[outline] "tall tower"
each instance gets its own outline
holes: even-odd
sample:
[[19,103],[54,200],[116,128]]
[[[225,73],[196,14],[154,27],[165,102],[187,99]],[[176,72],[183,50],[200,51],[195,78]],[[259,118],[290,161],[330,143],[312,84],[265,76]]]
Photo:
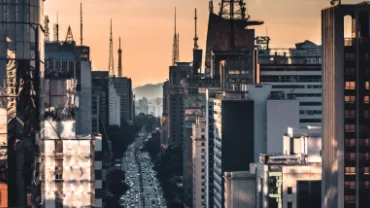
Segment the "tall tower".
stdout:
[[195,33],[193,41],[194,39],[194,50],[197,50],[198,48],[198,44],[197,29],[197,9],[195,9],[195,14],[194,18],[195,24]]
[[54,23],[53,32],[53,38],[55,42],[58,42],[59,40],[59,29],[58,16],[58,12],[57,14],[57,21],[55,25]]
[[179,61],[179,34],[177,33],[176,16],[176,8],[175,8],[174,25],[174,31],[173,46],[173,50],[172,65],[176,65],[174,64]]
[[109,48],[109,65],[108,69],[109,73],[110,76],[114,76],[114,63],[113,46],[113,39],[112,24],[112,20],[111,18],[110,25],[110,31]]
[[83,46],[83,10],[82,1],[80,4],[80,45]]
[[50,40],[50,34],[49,25],[50,21],[48,16],[46,14],[44,21],[44,26],[45,34],[44,32],[45,38],[45,42],[49,42]]
[[122,61],[122,56],[121,41],[121,37],[119,37],[119,42],[118,57],[118,77],[122,77],[123,76]]
[[[333,6],[322,10],[322,42],[323,48],[322,69],[322,116],[322,135],[322,198],[322,208],[342,208],[353,207],[357,208],[370,207],[370,179],[369,175],[370,133],[370,97],[370,64],[369,60],[370,48],[370,24],[369,20],[370,4],[366,2],[355,4],[338,4],[334,2]],[[345,27],[343,20],[348,17],[352,20],[352,37],[345,37],[344,31]]]

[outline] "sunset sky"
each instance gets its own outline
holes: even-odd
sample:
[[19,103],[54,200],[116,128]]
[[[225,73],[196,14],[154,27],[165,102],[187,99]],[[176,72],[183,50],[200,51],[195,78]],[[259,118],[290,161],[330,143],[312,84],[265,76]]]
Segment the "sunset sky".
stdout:
[[[114,52],[115,56],[115,70],[117,66],[118,37],[122,36],[123,61],[124,75],[132,78],[134,87],[149,83],[157,83],[165,81],[168,77],[168,68],[171,63],[172,49],[174,7],[177,6],[177,30],[180,34],[180,61],[191,61],[194,31],[194,8],[198,9],[198,28],[199,44],[201,48],[205,48],[206,31],[208,19],[208,0],[82,0],[84,7],[84,45],[90,46],[92,62],[95,70],[108,70],[109,38],[109,20],[113,19]],[[246,0],[248,6],[246,11],[251,15],[252,19],[265,21],[265,25],[256,27],[256,36],[266,35],[266,30],[271,39],[271,47],[293,47],[294,43],[309,40],[319,44],[321,31],[320,21],[321,9],[329,6],[330,0]],[[68,25],[71,25],[75,41],[79,42],[79,8],[80,0],[46,0],[45,5],[45,13],[51,20],[50,28],[56,21],[56,14],[59,13],[60,39],[64,40]],[[362,2],[358,0],[343,0],[342,3],[351,3]],[[218,3],[222,0],[214,0],[215,9],[218,13]]]

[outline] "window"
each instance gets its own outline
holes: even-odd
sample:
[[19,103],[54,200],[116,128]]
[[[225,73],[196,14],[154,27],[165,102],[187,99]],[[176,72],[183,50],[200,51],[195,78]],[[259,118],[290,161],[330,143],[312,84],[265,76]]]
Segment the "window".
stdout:
[[364,110],[364,116],[365,118],[369,118],[369,110]]
[[355,153],[346,153],[345,156],[346,161],[347,160],[354,161],[355,159]]
[[292,187],[288,187],[287,193],[290,194],[292,194]]
[[355,101],[355,96],[345,96],[345,103],[354,103]]
[[369,175],[369,167],[364,167],[364,175]]
[[365,89],[368,90],[370,89],[370,85],[369,81],[366,81],[365,84]]
[[345,184],[344,185],[346,189],[353,189],[351,190],[355,189],[355,181],[345,181]]
[[345,201],[345,203],[354,203],[355,201],[355,196],[353,195],[345,195],[344,199]]
[[367,104],[369,103],[370,99],[370,97],[368,96],[364,96],[364,103]]
[[355,68],[346,68],[345,70],[345,74],[348,75],[354,75],[355,73]]
[[292,207],[292,202],[288,202],[287,204],[287,208],[292,208],[293,206]]
[[345,118],[355,118],[355,110],[345,110]]
[[355,146],[355,139],[345,139],[345,146]]
[[354,90],[356,85],[356,83],[352,81],[348,82],[345,82],[345,89],[348,90]]
[[355,124],[346,124],[345,127],[345,132],[355,132]]
[[356,169],[355,167],[345,167],[345,175],[355,175]]
[[202,146],[205,146],[205,144],[206,143],[202,142]]
[[205,129],[203,128],[201,128],[201,132],[205,132]]

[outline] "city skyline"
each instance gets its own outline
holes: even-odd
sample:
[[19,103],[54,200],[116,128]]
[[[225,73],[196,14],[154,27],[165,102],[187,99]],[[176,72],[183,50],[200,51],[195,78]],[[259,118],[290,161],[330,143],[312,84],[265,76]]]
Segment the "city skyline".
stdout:
[[[205,45],[208,20],[208,1],[190,0],[185,2],[178,0],[171,1],[167,0],[159,1],[110,0],[98,5],[96,0],[82,0],[84,13],[84,44],[90,46],[94,70],[108,70],[108,56],[98,55],[109,51],[109,20],[113,18],[113,25],[115,68],[117,70],[117,62],[118,38],[122,37],[123,75],[132,78],[134,87],[141,86],[148,83],[159,83],[168,78],[168,67],[171,63],[172,49],[174,7],[177,7],[177,30],[180,34],[180,61],[191,61],[194,31],[194,8],[198,9],[198,28],[199,46],[204,49]],[[307,40],[320,44],[321,40],[320,11],[330,5],[330,1],[314,0],[289,0],[273,1],[259,0],[247,2],[247,13],[251,15],[253,20],[263,20],[266,24],[255,27],[257,36],[267,35],[271,37],[271,47],[294,47],[295,43]],[[60,31],[60,39],[64,39],[68,26],[71,25],[75,41],[79,43],[80,32],[79,27],[80,1],[65,0],[61,1],[46,2],[45,15],[49,15],[52,25],[56,22],[57,12],[59,17]],[[347,0],[342,3],[357,3],[362,1],[356,0]],[[139,62],[140,57],[146,57],[147,61]],[[147,35],[149,29],[151,36]],[[99,18],[94,18],[95,13]],[[218,13],[218,5],[215,9]],[[219,2],[214,0],[215,5]],[[141,66],[136,65],[141,62]]]

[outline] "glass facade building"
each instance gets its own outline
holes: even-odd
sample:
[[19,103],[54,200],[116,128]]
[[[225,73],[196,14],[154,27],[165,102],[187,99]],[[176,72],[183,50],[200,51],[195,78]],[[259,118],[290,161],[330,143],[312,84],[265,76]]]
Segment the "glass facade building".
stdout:
[[39,147],[40,138],[43,138],[43,104],[42,100],[44,69],[43,63],[44,57],[43,41],[44,37],[40,23],[43,18],[43,4],[44,0],[0,0],[0,91],[1,95],[0,104],[0,172],[0,207],[25,206],[41,203],[39,172],[39,158],[40,154]]

